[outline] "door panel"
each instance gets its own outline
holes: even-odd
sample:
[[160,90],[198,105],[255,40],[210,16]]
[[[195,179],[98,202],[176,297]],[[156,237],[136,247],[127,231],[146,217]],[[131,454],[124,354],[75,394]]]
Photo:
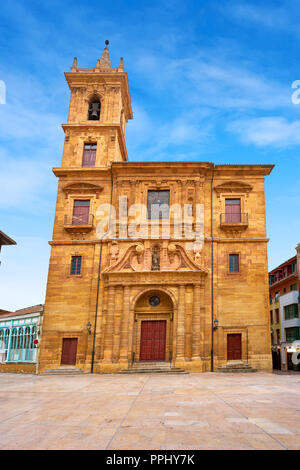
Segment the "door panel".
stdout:
[[242,358],[241,338],[241,334],[228,334],[227,337],[227,360],[241,360]]
[[140,356],[140,361],[148,361],[165,360],[166,350],[166,320],[158,320],[156,321],[141,321],[141,333]]
[[75,365],[76,363],[77,343],[77,338],[63,338],[61,364],[66,365]]

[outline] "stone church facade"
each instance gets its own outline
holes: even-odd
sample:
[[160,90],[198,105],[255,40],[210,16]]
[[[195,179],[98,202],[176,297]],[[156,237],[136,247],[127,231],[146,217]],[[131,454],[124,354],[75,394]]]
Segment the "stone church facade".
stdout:
[[[70,72],[65,74],[71,93],[68,121],[63,127],[65,138],[61,167],[53,170],[58,179],[58,191],[50,260],[39,362],[39,373],[64,366],[73,366],[86,372],[105,373],[130,369],[135,363],[169,362],[172,367],[201,372],[236,363],[247,364],[257,369],[271,370],[267,250],[264,189],[264,178],[272,171],[273,165],[217,165],[207,162],[129,162],[125,142],[126,123],[133,118],[127,77],[122,58],[117,68],[112,68],[107,46],[93,69],[79,69],[75,58]],[[150,218],[153,207],[159,207],[158,215]],[[183,213],[188,222],[188,234],[184,228]]]

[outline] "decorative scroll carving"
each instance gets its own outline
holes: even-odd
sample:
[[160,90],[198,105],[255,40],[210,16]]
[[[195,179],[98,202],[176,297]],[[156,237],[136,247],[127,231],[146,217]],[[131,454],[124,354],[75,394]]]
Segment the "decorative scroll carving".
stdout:
[[[119,260],[119,256],[115,263],[110,263],[109,267],[105,270],[110,272],[123,271],[129,270],[138,272],[147,271],[176,271],[180,270],[201,271],[206,274],[206,270],[200,267],[201,257],[197,259],[197,263],[194,262],[187,253],[185,249],[180,244],[171,243],[165,248],[157,244],[145,248],[144,244],[140,243],[130,246]],[[119,255],[116,247],[112,248],[110,248],[116,256],[116,250]],[[200,254],[200,249],[198,253]]]

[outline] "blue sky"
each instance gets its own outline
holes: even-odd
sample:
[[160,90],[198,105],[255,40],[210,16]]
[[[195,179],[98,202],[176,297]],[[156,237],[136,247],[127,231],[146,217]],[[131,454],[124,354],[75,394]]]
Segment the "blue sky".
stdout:
[[300,240],[300,144],[300,106],[292,103],[292,82],[300,78],[299,60],[300,40],[300,13],[298,1],[171,1],[95,1],[60,1],[2,0],[0,12],[0,79],[6,82],[7,104],[0,106],[0,229],[16,240],[19,245],[2,248],[0,274],[0,308],[15,309],[44,301],[49,256],[57,188],[57,181],[50,168],[60,166],[64,134],[59,124],[67,121],[69,91],[63,75],[71,66],[74,56],[78,57],[78,67],[93,67],[102,53],[105,39],[109,39],[112,65],[117,66],[122,55],[128,76],[135,120],[129,122],[126,139],[130,161],[170,160],[199,161],[248,164],[275,163],[276,167],[266,182],[267,227],[269,238],[269,269],[274,267],[295,254],[295,246]]

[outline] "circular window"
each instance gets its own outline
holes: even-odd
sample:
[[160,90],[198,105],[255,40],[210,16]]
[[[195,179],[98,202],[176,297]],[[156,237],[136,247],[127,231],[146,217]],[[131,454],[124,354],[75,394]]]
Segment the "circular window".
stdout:
[[153,296],[149,299],[149,303],[151,306],[155,306],[154,307],[159,305],[160,301],[160,300],[158,296]]

